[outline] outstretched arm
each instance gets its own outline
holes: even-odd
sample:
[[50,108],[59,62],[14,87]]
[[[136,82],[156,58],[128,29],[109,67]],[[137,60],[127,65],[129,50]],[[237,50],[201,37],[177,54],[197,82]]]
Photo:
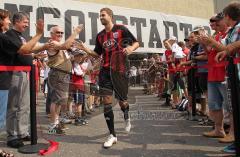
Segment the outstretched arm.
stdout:
[[198,37],[198,40],[201,44],[206,45],[213,48],[217,51],[219,51],[217,52],[221,51],[225,50],[226,47],[222,44],[218,42],[213,38],[208,36],[202,36],[202,35]]
[[34,47],[41,37],[44,31],[44,23],[42,19],[41,19],[37,21],[36,28],[36,35],[32,37],[32,39],[25,44],[22,45],[18,51],[18,53],[23,54],[28,54],[32,53],[32,51],[33,47]]
[[75,29],[74,29],[72,34],[71,35],[64,43],[59,45],[55,45],[55,50],[66,50],[70,48],[71,48],[71,47],[73,44],[77,35],[82,31],[84,27],[83,28],[83,24],[78,25]]
[[96,52],[92,50],[87,47],[86,46],[82,41],[78,41],[80,42],[76,42],[75,45],[75,46],[81,50],[85,51],[88,55],[95,57],[98,57],[99,56]]
[[35,45],[31,51],[33,52],[31,53],[37,53],[42,51],[47,50],[51,48],[53,48],[54,44],[50,42],[46,42],[45,44],[41,45]]

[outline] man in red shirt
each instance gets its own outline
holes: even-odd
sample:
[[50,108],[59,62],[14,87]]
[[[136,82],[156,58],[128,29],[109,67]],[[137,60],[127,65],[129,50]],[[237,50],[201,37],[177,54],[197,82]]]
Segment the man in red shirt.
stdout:
[[178,45],[182,48],[184,55],[185,53],[185,58],[182,60],[186,61],[187,59],[187,57],[190,51],[190,49],[186,47],[187,46],[183,43],[185,42],[180,41],[179,43],[178,41]]
[[164,103],[168,106],[170,105],[172,106],[171,102],[170,104],[171,96],[171,92],[169,92],[170,88],[170,82],[173,82],[173,71],[172,71],[168,69],[173,69],[172,62],[173,62],[172,59],[172,52],[169,45],[165,42],[169,39],[165,39],[164,41],[163,39],[164,46],[166,49],[164,55],[163,53],[162,61],[166,63],[167,65],[167,72],[165,76],[166,80],[165,80],[163,93],[164,93],[166,99],[166,103]]
[[[218,137],[222,138],[226,136],[224,131],[223,124],[223,108],[225,104],[223,103],[227,103],[227,98],[226,87],[223,83],[225,80],[225,68],[224,66],[220,67],[216,67],[217,64],[215,60],[215,57],[217,53],[216,49],[213,48],[209,49],[207,53],[209,69],[208,67],[208,101],[209,113],[211,118],[215,123],[215,129],[209,132],[204,132],[203,135],[207,137]],[[215,39],[217,42],[221,42],[221,39],[225,38],[226,34],[227,34],[228,28],[223,19],[224,16],[223,13],[218,13],[215,18],[211,18],[211,20],[215,20],[216,24],[216,32]],[[209,38],[203,36],[199,38],[201,43],[205,44],[203,45],[209,46],[209,42],[205,42],[204,38]]]

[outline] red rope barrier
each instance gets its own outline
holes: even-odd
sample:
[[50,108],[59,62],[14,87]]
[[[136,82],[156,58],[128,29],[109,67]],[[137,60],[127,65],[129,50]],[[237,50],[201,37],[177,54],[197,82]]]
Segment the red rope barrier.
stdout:
[[31,67],[29,66],[6,66],[0,65],[0,71],[24,71],[28,72],[31,71]]
[[[211,68],[218,68],[227,66],[229,62],[227,61],[225,61],[220,63],[214,64],[208,64],[201,66],[190,66],[173,68],[169,69],[169,72],[173,72],[182,71],[189,70],[193,68],[199,69],[200,68],[208,69]],[[240,62],[240,58],[235,58],[234,60],[234,64],[239,64]]]

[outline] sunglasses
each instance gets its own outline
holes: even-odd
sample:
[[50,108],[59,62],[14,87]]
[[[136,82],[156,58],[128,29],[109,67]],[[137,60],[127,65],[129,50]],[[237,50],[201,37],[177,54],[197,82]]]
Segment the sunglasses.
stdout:
[[64,34],[64,32],[58,31],[54,32],[57,34]]
[[209,22],[212,23],[217,21],[213,19],[210,19]]

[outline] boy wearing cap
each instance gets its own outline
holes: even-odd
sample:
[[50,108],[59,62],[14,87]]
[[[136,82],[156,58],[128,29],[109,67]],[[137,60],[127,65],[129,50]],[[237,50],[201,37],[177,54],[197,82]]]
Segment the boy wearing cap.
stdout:
[[[172,52],[171,56],[172,64],[171,62],[172,70],[171,68],[169,72],[172,71],[173,73],[173,77],[172,79],[174,86],[172,90],[173,96],[173,103],[172,108],[176,108],[176,104],[177,106],[179,102],[178,94],[179,95],[177,91],[177,85],[181,86],[179,87],[184,91],[184,95],[186,99],[188,97],[188,93],[186,88],[184,82],[181,77],[181,73],[182,71],[176,69],[177,66],[181,63],[182,59],[186,56],[183,52],[181,47],[177,44],[177,39],[174,35],[167,40],[164,43],[165,47],[168,47],[171,52]],[[184,100],[184,96],[182,102],[184,101],[184,102],[188,100]]]

